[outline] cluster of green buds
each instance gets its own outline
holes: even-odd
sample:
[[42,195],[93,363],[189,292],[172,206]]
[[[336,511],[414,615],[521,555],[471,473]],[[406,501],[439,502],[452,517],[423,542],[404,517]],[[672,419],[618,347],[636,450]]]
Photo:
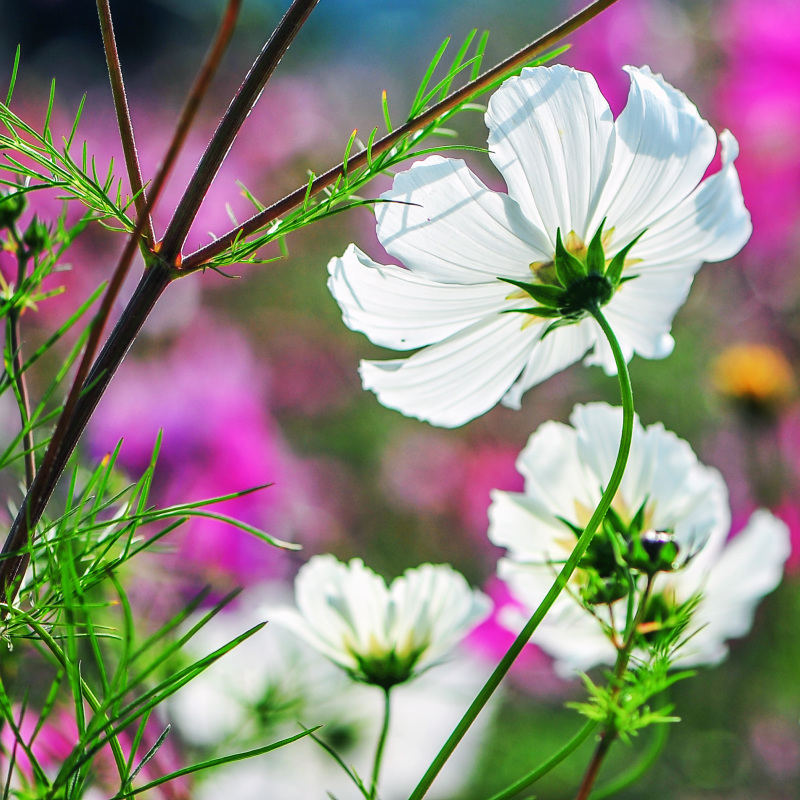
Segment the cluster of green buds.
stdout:
[[[578,565],[584,572],[584,580],[580,592],[582,601],[588,605],[599,605],[610,604],[629,595],[637,587],[636,576],[643,575],[652,578],[657,572],[673,572],[678,566],[679,548],[671,531],[657,531],[646,527],[646,499],[628,524],[614,508],[609,509],[601,526]],[[583,532],[576,526],[566,523],[578,537]]]
[[578,239],[573,232],[569,234],[567,247],[562,240],[561,229],[557,229],[555,256],[552,262],[532,264],[531,269],[539,282],[531,283],[504,278],[499,279],[518,287],[539,305],[514,311],[554,320],[544,335],[557,327],[579,321],[594,309],[598,309],[609,302],[621,284],[635,276],[622,276],[629,252],[644,232],[640,234],[608,261],[605,256],[603,227],[605,223],[604,219],[588,246],[580,244],[572,248],[568,244]]

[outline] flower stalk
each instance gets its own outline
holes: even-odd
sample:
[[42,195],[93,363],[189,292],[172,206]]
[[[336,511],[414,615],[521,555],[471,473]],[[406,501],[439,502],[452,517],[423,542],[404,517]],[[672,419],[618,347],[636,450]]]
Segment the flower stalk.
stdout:
[[151,248],[155,245],[156,239],[151,216],[148,210],[143,178],[137,152],[132,121],[124,85],[122,69],[116,42],[109,0],[96,0],[106,60],[122,148],[138,219],[145,219],[144,235],[147,246]]
[[[25,469],[26,489],[30,489],[36,474],[33,432],[28,426],[31,414],[29,394],[24,371],[24,360],[22,355],[20,321],[22,309],[18,306],[11,309],[8,314],[7,332],[11,359],[12,380],[19,406],[21,425],[23,432],[22,439]],[[16,246],[17,266],[17,287],[21,287],[27,274],[27,267],[30,254],[15,224],[9,225],[9,231]]]
[[[650,574],[641,595],[637,610],[626,632],[625,638],[619,649],[612,678],[611,697],[612,704],[618,697],[623,686],[622,679],[627,668],[635,645],[638,626],[643,619],[651,596],[655,574]],[[588,800],[597,777],[606,757],[618,734],[613,715],[610,713],[606,721],[597,746],[580,785],[576,800]]]
[[631,447],[635,414],[632,389],[626,361],[616,337],[599,307],[588,308],[591,315],[597,322],[611,347],[617,368],[623,411],[623,424],[617,457],[611,477],[599,503],[570,555],[544,599],[520,632],[454,730],[411,795],[409,800],[421,800],[460,741],[469,729],[564,588],[583,557],[594,535],[609,509],[621,483]]
[[371,781],[370,786],[370,800],[377,800],[380,771],[386,742],[390,725],[391,709],[391,686],[383,687],[384,703],[381,729],[377,743],[374,757]]

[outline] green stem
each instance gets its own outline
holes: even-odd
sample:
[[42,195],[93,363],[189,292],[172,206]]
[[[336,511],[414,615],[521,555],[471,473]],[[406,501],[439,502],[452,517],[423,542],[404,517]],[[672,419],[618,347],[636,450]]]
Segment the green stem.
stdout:
[[[35,442],[30,421],[31,414],[30,401],[26,378],[24,372],[24,364],[20,326],[21,308],[15,306],[9,310],[7,332],[13,372],[9,376],[15,389],[21,420],[22,437],[26,482],[26,491],[30,489],[36,474]],[[17,249],[17,288],[22,287],[27,275],[27,268],[30,255],[16,226],[12,225],[9,230]]]
[[623,421],[620,445],[615,465],[603,496],[570,555],[549,591],[482,688],[410,796],[409,800],[421,800],[446,762],[506,674],[567,583],[586,551],[597,529],[604,518],[617,492],[625,470],[632,442],[634,418],[633,394],[626,361],[615,335],[599,308],[588,310],[597,322],[607,339],[613,353],[618,373],[623,411]]
[[507,800],[534,783],[558,765],[581,745],[597,727],[597,722],[590,719],[572,739],[550,758],[535,769],[500,792],[492,796],[489,800]]
[[370,789],[370,796],[371,800],[375,800],[378,796],[377,792],[381,765],[390,723],[391,708],[390,695],[391,691],[390,687],[384,687],[384,700],[383,719],[381,731],[378,740],[374,757],[372,775]]
[[[648,575],[647,583],[642,595],[634,618],[625,634],[625,640],[618,653],[612,679],[611,696],[612,702],[616,702],[622,688],[622,678],[628,666],[635,643],[636,630],[644,615],[649,601],[655,577]],[[587,800],[604,761],[618,734],[613,715],[610,711],[607,718],[597,746],[580,785],[576,800]]]

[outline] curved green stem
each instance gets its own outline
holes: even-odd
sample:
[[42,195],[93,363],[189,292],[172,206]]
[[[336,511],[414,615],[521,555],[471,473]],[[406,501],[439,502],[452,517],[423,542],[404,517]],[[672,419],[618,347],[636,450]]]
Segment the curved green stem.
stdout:
[[588,310],[597,322],[609,342],[617,367],[623,411],[623,423],[619,450],[609,483],[598,505],[557,578],[540,605],[533,614],[478,694],[410,796],[409,800],[421,800],[445,763],[507,673],[514,662],[563,589],[585,553],[596,531],[604,518],[619,488],[627,463],[633,435],[634,410],[632,389],[626,361],[615,335],[599,308],[593,308]]
[[558,765],[581,745],[597,727],[597,722],[589,720],[572,739],[550,758],[535,769],[500,792],[492,796],[489,800],[507,800],[534,783]]
[[381,731],[378,740],[375,753],[370,788],[370,795],[371,800],[377,798],[377,792],[381,765],[390,723],[390,713],[391,715],[390,700],[391,688],[384,688],[384,700],[383,719]]

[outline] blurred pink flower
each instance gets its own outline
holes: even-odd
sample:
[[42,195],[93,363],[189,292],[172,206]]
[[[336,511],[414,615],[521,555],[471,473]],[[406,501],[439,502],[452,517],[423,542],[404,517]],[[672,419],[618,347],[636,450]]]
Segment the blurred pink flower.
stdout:
[[[36,729],[39,719],[35,711],[27,709],[23,715],[19,708],[15,708],[15,721],[18,727],[22,741],[30,747],[35,758],[48,775],[53,775],[58,770],[77,742],[78,734],[74,719],[64,711],[55,711],[36,734]],[[0,769],[5,777],[8,769],[8,757],[13,753],[16,770],[29,780],[34,777],[33,767],[30,759],[9,725],[5,723],[0,734],[0,747],[3,753]]]
[[[169,350],[155,358],[125,361],[93,419],[89,435],[92,450],[97,457],[112,449],[120,438],[124,439],[119,462],[136,476],[147,466],[159,428],[164,431],[156,478],[156,499],[161,504],[189,502],[240,491],[264,484],[275,485],[215,506],[210,509],[237,518],[282,539],[313,540],[326,525],[326,514],[310,491],[313,478],[306,466],[291,454],[267,411],[267,369],[255,360],[241,334],[214,324],[195,324]],[[207,580],[231,580],[244,584],[285,575],[289,565],[286,551],[274,549],[250,535],[218,521],[197,518],[176,531],[179,558]]]
[[361,386],[349,365],[344,363],[344,352],[336,347],[336,341],[332,342],[328,331],[320,331],[318,335],[309,335],[308,330],[289,327],[270,339],[271,360],[270,367],[274,377],[270,394],[270,406],[274,412],[294,416],[316,417],[335,411],[352,398],[361,395]]
[[382,482],[389,500],[400,507],[426,512],[443,513],[451,509],[462,489],[465,478],[465,460],[468,452],[462,442],[436,432],[426,431],[411,434],[395,440],[384,450],[382,468]]
[[485,539],[488,526],[488,509],[491,502],[490,493],[493,489],[509,491],[522,491],[524,482],[516,467],[516,461],[520,448],[501,442],[482,442],[470,449],[465,460],[463,479],[457,505],[460,518],[465,527],[472,533],[476,534],[483,543],[491,546],[492,550],[498,550]]
[[[626,0],[605,10],[589,24],[581,28],[567,40],[573,46],[560,60],[575,67],[592,73],[616,117],[626,104],[630,82],[621,67],[625,65],[648,65],[656,72],[663,73],[665,79],[676,85],[686,86],[689,72],[694,65],[695,55],[689,23],[675,4],[654,0]],[[584,3],[574,3],[575,10],[582,8]]]
[[716,94],[720,118],[733,129],[741,145],[741,158],[738,162],[743,192],[752,215],[754,231],[750,247],[754,268],[758,267],[759,283],[763,277],[797,281],[786,270],[796,271],[793,261],[781,270],[781,261],[800,245],[796,222],[800,214],[800,57],[796,45],[800,29],[800,6],[793,0],[732,0],[720,16],[718,37],[728,59]]
[[800,775],[800,736],[796,723],[785,718],[770,716],[765,716],[754,721],[751,727],[749,739],[751,748],[760,766],[770,777],[783,781],[796,780]]

